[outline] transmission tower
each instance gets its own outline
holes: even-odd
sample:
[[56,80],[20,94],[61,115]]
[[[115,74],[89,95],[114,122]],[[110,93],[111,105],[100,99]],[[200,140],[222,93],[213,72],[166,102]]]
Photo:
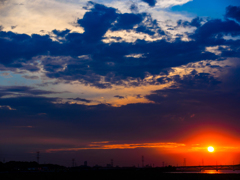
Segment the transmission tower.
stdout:
[[144,156],[142,156],[142,167],[144,167]]
[[40,153],[38,150],[37,154],[36,158],[37,156],[37,162],[39,165]]
[[113,159],[111,159],[111,167],[113,167]]
[[183,166],[186,166],[186,158],[184,158]]
[[75,165],[75,159],[73,157],[72,162],[72,167],[76,166]]

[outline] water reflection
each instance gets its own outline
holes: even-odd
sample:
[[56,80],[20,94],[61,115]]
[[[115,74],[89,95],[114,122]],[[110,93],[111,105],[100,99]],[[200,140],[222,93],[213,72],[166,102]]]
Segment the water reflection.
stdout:
[[201,171],[201,173],[212,174],[240,174],[240,170],[234,170],[236,171],[230,170],[217,170],[219,171],[213,170],[203,170],[205,171]]
[[236,171],[230,170],[217,170],[219,171],[213,170],[204,170],[200,171],[191,171],[187,172],[189,171],[185,171],[179,172],[181,171],[175,172],[169,172],[172,173],[196,173],[211,174],[240,174],[240,170],[234,170]]

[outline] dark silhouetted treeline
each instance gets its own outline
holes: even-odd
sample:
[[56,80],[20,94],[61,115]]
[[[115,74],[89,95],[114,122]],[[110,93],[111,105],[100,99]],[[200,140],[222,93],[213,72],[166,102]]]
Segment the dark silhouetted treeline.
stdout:
[[147,166],[143,168],[133,167],[113,167],[105,166],[107,167],[97,166],[90,167],[85,165],[70,168],[58,165],[50,164],[39,164],[36,162],[23,162],[11,161],[4,163],[0,162],[0,180],[56,180],[63,180],[70,179],[68,180],[77,179],[117,179],[124,180],[128,179],[135,180],[133,179],[142,180],[152,180],[150,179],[168,180],[172,179],[177,180],[240,180],[240,174],[212,174],[190,173],[170,173],[176,171],[176,167],[169,166],[165,167],[155,167]]
[[10,161],[5,163],[0,162],[0,172],[21,172],[26,171],[30,172],[39,171],[62,171],[67,169],[66,167],[58,165],[52,164],[39,164],[36,162],[35,161],[31,162],[14,161]]

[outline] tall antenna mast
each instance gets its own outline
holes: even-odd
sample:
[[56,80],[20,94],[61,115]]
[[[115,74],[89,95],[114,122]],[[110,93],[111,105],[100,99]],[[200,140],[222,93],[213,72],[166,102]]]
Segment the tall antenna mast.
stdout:
[[39,150],[37,153],[37,162],[39,165],[40,154]]
[[142,156],[142,167],[144,167],[144,156]]

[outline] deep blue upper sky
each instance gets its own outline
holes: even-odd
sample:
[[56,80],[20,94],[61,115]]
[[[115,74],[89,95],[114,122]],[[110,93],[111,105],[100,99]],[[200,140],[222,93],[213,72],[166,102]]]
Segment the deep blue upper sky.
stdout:
[[225,13],[226,7],[230,5],[234,6],[238,6],[240,5],[240,1],[236,0],[192,0],[194,1],[189,1],[188,3],[181,5],[173,6],[171,9],[172,11],[181,13],[186,12],[186,13],[190,13],[196,16],[203,16],[213,18],[223,18],[223,17]]

